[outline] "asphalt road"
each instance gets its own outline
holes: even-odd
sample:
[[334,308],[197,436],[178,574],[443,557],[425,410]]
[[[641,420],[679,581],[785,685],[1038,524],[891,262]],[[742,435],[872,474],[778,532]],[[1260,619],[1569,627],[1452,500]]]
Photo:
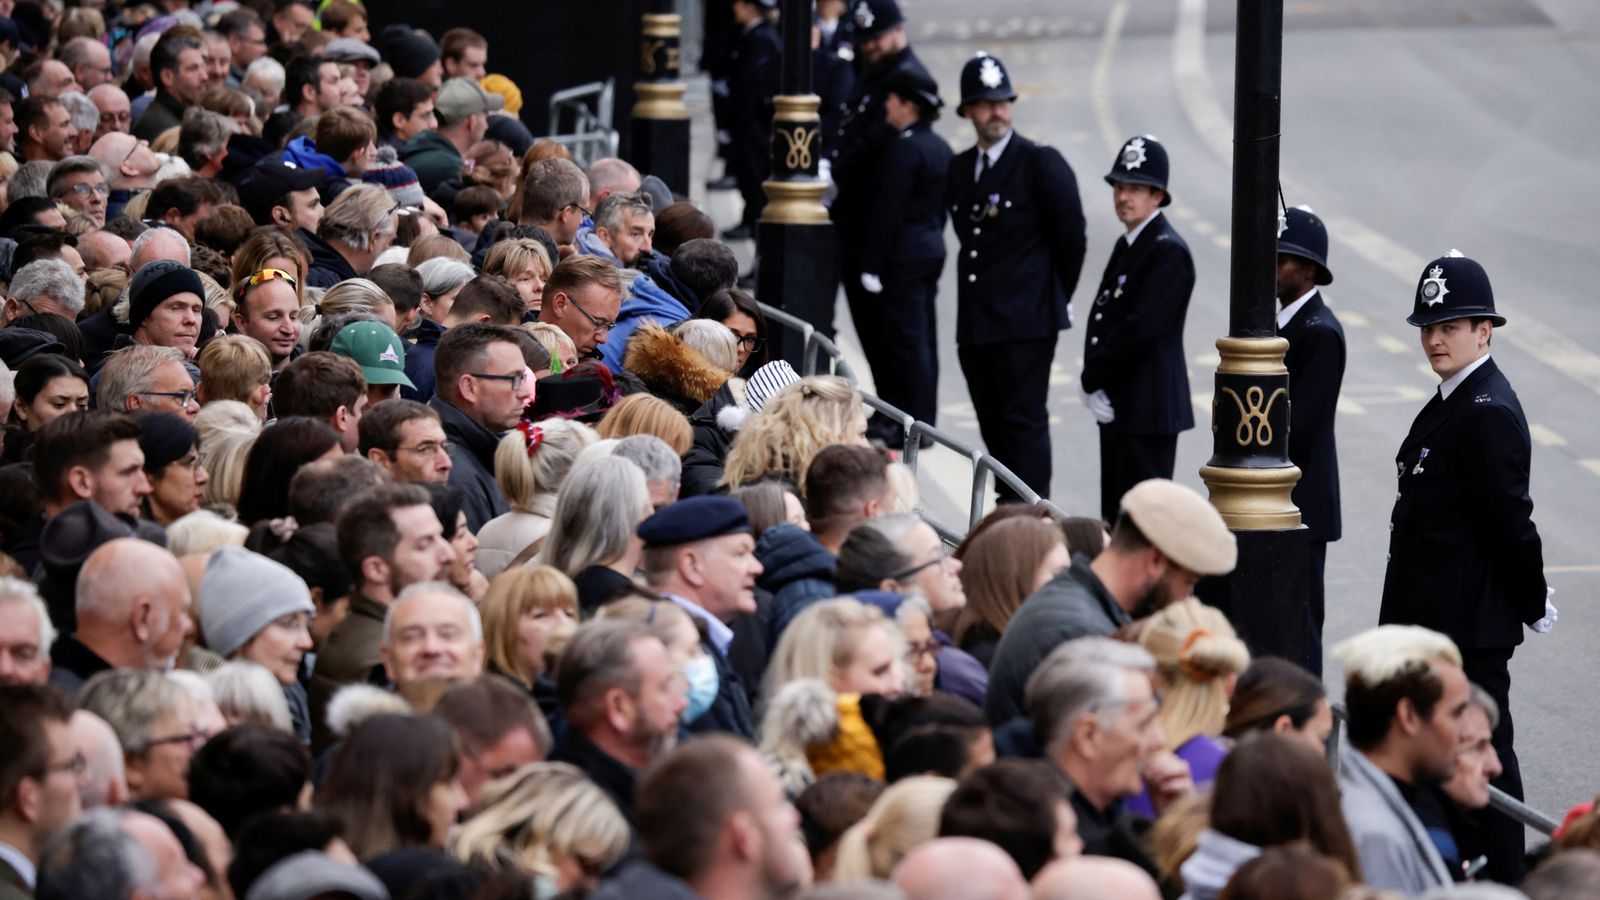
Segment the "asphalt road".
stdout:
[[[1600,7],[1584,0],[1409,0],[1405,3],[1290,0],[1285,13],[1282,173],[1288,203],[1311,205],[1330,224],[1333,283],[1323,294],[1347,327],[1349,358],[1338,425],[1345,535],[1327,554],[1328,645],[1376,622],[1394,489],[1393,455],[1435,383],[1405,318],[1422,263],[1454,247],[1485,264],[1510,325],[1496,333],[1494,356],[1520,394],[1535,437],[1532,492],[1560,622],[1550,636],[1529,635],[1512,664],[1517,743],[1531,804],[1555,816],[1600,789],[1590,761],[1600,736],[1600,691],[1593,690],[1592,650],[1600,633],[1591,600],[1600,572],[1595,513],[1600,505],[1600,313],[1591,298],[1600,277],[1592,215],[1600,203],[1593,148],[1600,139],[1600,95],[1592,86],[1600,63]],[[977,7],[961,0],[904,0],[913,44],[953,105],[961,63],[981,48],[1006,61],[1020,96],[1014,115],[1017,131],[1060,148],[1077,173],[1089,226],[1088,259],[1075,300],[1084,305],[1119,231],[1102,178],[1123,138],[1150,133],[1165,142],[1173,163],[1171,219],[1190,244],[1199,274],[1184,341],[1200,427],[1180,437],[1176,478],[1204,491],[1196,471],[1210,455],[1209,412],[1215,338],[1227,332],[1233,4],[1222,0],[995,0]],[[1054,500],[1070,512],[1098,509],[1097,446],[1093,422],[1076,398],[1082,332],[1061,336],[1051,405],[1055,458]],[[947,265],[940,292],[940,426],[977,444],[972,402],[955,361],[953,265]],[[922,482],[928,511],[948,521],[963,518],[970,480],[959,457],[933,450],[926,456]],[[936,128],[960,150],[973,142],[967,122],[949,114]],[[849,316],[840,298],[841,341],[850,349]],[[1340,672],[1331,662],[1327,677],[1337,697]],[[715,212],[730,195],[712,195]]]

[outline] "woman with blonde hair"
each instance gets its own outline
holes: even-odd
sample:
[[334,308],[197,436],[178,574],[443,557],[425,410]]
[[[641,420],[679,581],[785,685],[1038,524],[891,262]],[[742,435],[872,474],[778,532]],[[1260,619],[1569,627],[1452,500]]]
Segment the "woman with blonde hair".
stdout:
[[905,778],[891,785],[882,793],[862,820],[849,828],[840,839],[834,876],[836,882],[864,879],[889,880],[894,869],[905,856],[922,844],[937,838],[942,808],[956,786],[955,780],[936,776],[921,775]]
[[542,377],[542,374],[558,374],[577,365],[579,361],[575,344],[569,336],[557,326],[547,323],[538,322],[521,324],[521,329],[532,336],[549,354],[551,362],[545,373],[535,373]]
[[208,473],[209,479],[203,490],[203,501],[206,508],[234,514],[243,490],[246,462],[260,432],[241,429],[223,429],[213,438],[202,437],[201,465]]
[[302,325],[302,343],[308,344],[312,335],[323,322],[350,313],[367,313],[392,322],[395,315],[393,302],[377,284],[365,278],[346,279],[327,289],[319,299],[302,306],[299,319]]
[[845,379],[827,374],[805,377],[779,391],[763,408],[740,428],[728,454],[720,484],[731,489],[766,478],[778,478],[798,486],[814,455],[833,443],[868,447],[865,409],[858,391]]
[[1023,515],[999,520],[966,543],[960,552],[963,565],[959,575],[968,603],[956,613],[950,638],[987,667],[1005,628],[1024,600],[1072,562],[1061,530],[1052,519]]
[[509,507],[509,511],[487,522],[477,535],[479,543],[474,558],[478,570],[491,579],[509,567],[520,556],[530,557],[538,552],[550,529],[560,491],[583,449],[596,441],[595,431],[584,424],[562,419],[550,419],[536,423],[520,423],[500,440],[494,459],[496,482]]
[[785,684],[801,679],[819,679],[836,693],[866,693],[892,696],[900,694],[905,688],[904,641],[898,627],[878,608],[844,596],[810,605],[784,629],[766,670],[764,696],[775,697]]
[[505,144],[494,140],[480,140],[469,147],[464,157],[461,180],[463,187],[485,186],[494,190],[503,203],[511,197],[515,189],[519,172],[518,160],[512,150]]
[[693,433],[688,418],[666,401],[646,393],[637,393],[625,397],[608,411],[597,425],[596,431],[601,438],[622,438],[637,434],[648,434],[658,437],[680,457],[692,446]]
[[556,893],[584,892],[595,887],[600,874],[619,862],[629,845],[630,831],[627,821],[606,794],[573,765],[557,762],[541,762],[528,765],[484,788],[479,811],[455,829],[448,842],[448,853],[463,864],[489,870],[519,870],[533,874]]
[[555,685],[551,672],[555,661],[578,621],[578,593],[573,581],[554,567],[537,565],[516,567],[502,572],[492,580],[478,607],[483,623],[487,670],[518,682],[530,692],[548,714],[556,704]]
[[552,272],[553,264],[545,247],[539,241],[528,238],[513,238],[495,242],[484,259],[483,274],[503,276],[514,285],[528,311],[537,312],[541,309],[543,287]]
[[[1251,657],[1224,614],[1192,597],[1166,607],[1149,618],[1140,637],[1140,645],[1155,658],[1157,688],[1164,696],[1157,719],[1166,737],[1165,748],[1187,762],[1196,785],[1203,788],[1214,780],[1218,767],[1227,754],[1227,746],[1218,739],[1226,724],[1229,698],[1239,675],[1248,667]],[[1154,818],[1147,791],[1127,804],[1135,813]]]

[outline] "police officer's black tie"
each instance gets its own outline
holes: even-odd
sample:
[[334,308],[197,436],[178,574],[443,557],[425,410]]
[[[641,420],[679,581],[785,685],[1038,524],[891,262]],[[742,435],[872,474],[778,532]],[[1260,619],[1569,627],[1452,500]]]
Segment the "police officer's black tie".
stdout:
[[987,152],[985,151],[980,153],[980,162],[979,171],[976,180],[981,181],[982,177],[989,171],[991,163]]

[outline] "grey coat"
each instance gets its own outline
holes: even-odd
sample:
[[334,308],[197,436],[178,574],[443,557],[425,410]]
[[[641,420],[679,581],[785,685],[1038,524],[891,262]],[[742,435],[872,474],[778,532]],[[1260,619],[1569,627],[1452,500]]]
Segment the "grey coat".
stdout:
[[1409,896],[1420,894],[1432,888],[1451,885],[1452,879],[1446,866],[1420,821],[1403,798],[1390,777],[1354,748],[1346,748],[1341,754],[1339,777],[1341,804],[1367,883],[1376,888],[1399,891]]

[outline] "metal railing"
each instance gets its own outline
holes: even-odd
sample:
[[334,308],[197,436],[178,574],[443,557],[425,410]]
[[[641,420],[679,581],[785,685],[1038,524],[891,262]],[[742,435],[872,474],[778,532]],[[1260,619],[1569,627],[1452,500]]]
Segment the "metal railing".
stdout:
[[[1043,498],[1004,465],[986,453],[928,423],[919,420],[870,393],[862,391],[863,401],[878,414],[886,417],[900,425],[904,438],[900,447],[901,461],[916,475],[923,439],[963,456],[969,464],[972,478],[966,527],[969,531],[983,516],[986,496],[993,483],[998,482],[1016,493],[1025,504],[1045,506],[1055,515],[1065,517],[1065,513],[1050,500]],[[797,333],[802,342],[800,375],[806,376],[818,373],[820,360],[826,359],[827,364],[822,373],[839,375],[859,387],[859,381],[835,342],[809,322],[761,302],[760,307],[769,322],[779,324]],[[942,539],[951,543],[959,543],[965,534],[931,519],[926,519]]]
[[[1489,785],[1490,807],[1526,827],[1532,828],[1547,836],[1552,835],[1560,823],[1500,789]],[[1327,747],[1327,759],[1336,776],[1339,769],[1339,750],[1342,732],[1347,722],[1348,713],[1343,703],[1331,704],[1336,726],[1330,734]]]
[[[566,146],[579,166],[585,168],[594,161],[603,157],[616,155],[619,144],[619,133],[613,128],[615,93],[614,79],[608,79],[575,86],[556,92],[550,97],[547,123],[550,133],[543,138]],[[564,130],[563,119],[570,119],[571,131]]]

